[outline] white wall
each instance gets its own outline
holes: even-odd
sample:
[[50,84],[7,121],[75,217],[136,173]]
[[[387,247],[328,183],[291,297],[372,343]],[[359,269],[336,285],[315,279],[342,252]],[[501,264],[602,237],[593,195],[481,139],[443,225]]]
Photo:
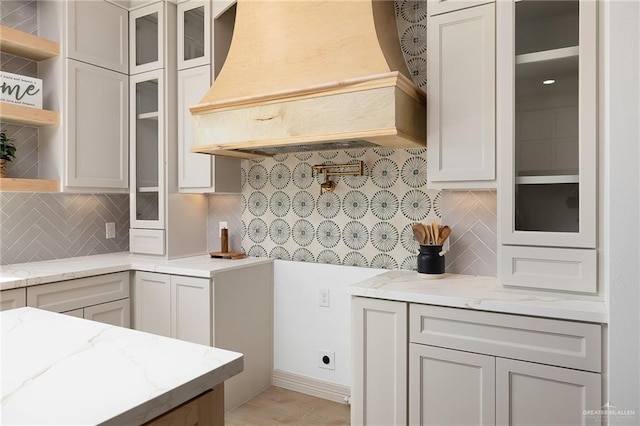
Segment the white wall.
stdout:
[[627,0],[603,2],[604,60],[604,118],[601,141],[604,145],[604,212],[602,224],[604,231],[603,247],[605,284],[608,289],[608,300],[610,316],[609,328],[608,381],[608,402],[621,410],[635,410],[635,419],[612,417],[611,423],[640,424],[640,171],[640,2]]
[[[385,270],[311,263],[274,260],[274,369],[322,380],[341,385],[350,386],[351,375],[350,324],[350,297],[346,291],[347,286],[387,271]],[[325,350],[335,352],[335,371],[318,368],[318,350]],[[322,287],[330,290],[330,307],[319,307],[319,291]]]

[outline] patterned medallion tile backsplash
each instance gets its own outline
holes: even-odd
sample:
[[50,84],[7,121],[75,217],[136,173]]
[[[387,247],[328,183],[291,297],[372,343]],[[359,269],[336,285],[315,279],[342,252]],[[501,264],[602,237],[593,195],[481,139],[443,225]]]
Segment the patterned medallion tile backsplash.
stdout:
[[[411,224],[417,221],[427,222],[440,219],[441,203],[440,191],[426,190],[426,149],[393,150],[376,148],[367,150],[329,151],[281,155],[266,159],[243,161],[243,186],[241,199],[242,219],[242,248],[251,256],[268,256],[277,259],[394,269],[398,268],[411,269],[416,265],[417,244],[413,239]],[[312,173],[312,166],[318,164],[342,164],[364,161],[364,176],[349,176],[331,177],[338,185],[333,192],[320,193],[320,185],[325,175]]]
[[[489,276],[496,276],[496,192],[484,191],[440,191],[426,188],[426,149],[395,150],[381,149],[334,151],[280,155],[271,158],[242,161],[243,194],[215,195],[209,196],[209,250],[219,250],[218,221],[228,221],[230,233],[230,250],[243,250],[252,256],[309,262],[339,264],[377,268],[415,270],[417,247],[411,229],[411,223],[436,221],[452,225],[451,246],[447,256],[447,272]],[[311,165],[352,163],[364,160],[365,175],[361,177],[332,177],[337,183],[336,191],[320,193],[320,184],[325,177],[313,173]]]

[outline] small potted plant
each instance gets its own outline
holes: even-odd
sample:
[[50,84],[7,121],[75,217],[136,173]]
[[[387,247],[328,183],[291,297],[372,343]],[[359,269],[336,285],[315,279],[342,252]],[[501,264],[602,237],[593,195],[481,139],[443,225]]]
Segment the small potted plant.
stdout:
[[7,138],[5,132],[0,132],[0,178],[4,178],[6,175],[6,163],[12,161],[15,157],[16,148],[13,143],[13,139]]

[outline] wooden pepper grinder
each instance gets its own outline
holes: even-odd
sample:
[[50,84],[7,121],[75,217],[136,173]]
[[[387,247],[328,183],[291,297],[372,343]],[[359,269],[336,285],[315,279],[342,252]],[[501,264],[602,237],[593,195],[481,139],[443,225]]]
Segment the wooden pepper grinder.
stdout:
[[228,253],[228,229],[226,228],[222,228],[221,231],[221,252],[224,253]]

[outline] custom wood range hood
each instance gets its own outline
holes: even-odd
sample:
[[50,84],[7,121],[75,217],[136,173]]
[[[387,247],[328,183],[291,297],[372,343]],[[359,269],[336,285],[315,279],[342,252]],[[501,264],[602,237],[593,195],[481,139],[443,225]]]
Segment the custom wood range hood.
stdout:
[[400,48],[393,0],[238,0],[235,28],[227,59],[217,79],[198,105],[190,107],[194,120],[194,137],[193,152],[244,158],[282,153],[331,149],[336,150],[380,146],[392,148],[426,147],[425,95],[412,81]]

